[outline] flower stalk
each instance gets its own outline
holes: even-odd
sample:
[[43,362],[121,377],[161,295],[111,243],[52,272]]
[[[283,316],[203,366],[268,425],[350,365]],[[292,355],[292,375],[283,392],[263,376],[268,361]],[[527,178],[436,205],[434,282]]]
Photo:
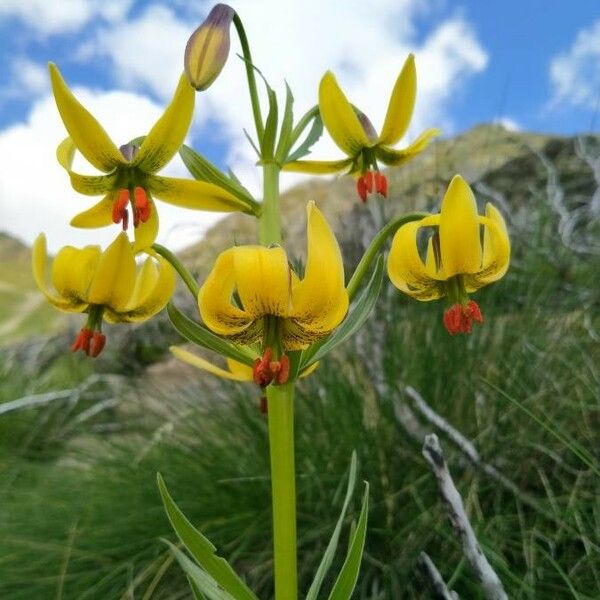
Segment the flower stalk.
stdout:
[[296,600],[297,596],[296,508],[294,444],[294,382],[283,385],[271,385],[267,388],[268,418],[271,470],[273,527],[275,598],[279,600]]
[[263,167],[263,181],[264,191],[262,211],[259,221],[259,240],[262,245],[267,246],[274,244],[281,244],[281,223],[279,193],[279,166],[273,162],[268,162]]
[[[297,600],[297,559],[295,469],[294,446],[294,381],[283,385],[269,385],[267,391],[268,422],[271,474],[275,597],[278,600]],[[281,243],[281,227],[279,185],[279,166],[272,161],[263,165],[263,203],[261,215],[259,219],[259,242],[265,246]]]

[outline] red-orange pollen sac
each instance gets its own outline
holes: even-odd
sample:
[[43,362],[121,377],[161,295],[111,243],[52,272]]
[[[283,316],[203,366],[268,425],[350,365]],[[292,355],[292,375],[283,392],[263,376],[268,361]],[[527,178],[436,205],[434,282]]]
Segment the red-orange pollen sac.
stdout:
[[277,362],[272,360],[273,354],[271,348],[267,347],[264,352],[262,357],[255,360],[253,371],[253,379],[256,384],[264,388],[274,381],[278,384],[283,384],[287,382],[289,377],[290,364],[288,356],[283,354]]
[[122,223],[124,232],[128,228],[129,216],[127,207],[130,202],[132,203],[133,221],[134,227],[138,227],[140,222],[144,223],[148,221],[151,213],[151,205],[144,188],[138,186],[134,188],[132,199],[129,189],[121,189],[118,194],[117,199],[113,202],[112,219],[115,224]]
[[386,176],[381,173],[382,172],[377,171],[374,175],[375,191],[383,197],[387,198],[388,190],[388,184]]
[[483,324],[483,317],[480,309],[478,305],[475,301],[471,300],[466,304],[455,304],[445,311],[443,318],[444,325],[449,333],[453,335],[460,333],[467,334],[472,331],[473,322]]
[[387,178],[380,171],[366,171],[357,181],[357,192],[363,203],[367,201],[368,195],[374,191],[384,197],[387,197],[388,189]]
[[101,353],[105,345],[106,339],[105,335],[97,330],[93,331],[87,327],[83,327],[74,341],[71,346],[71,351],[75,352],[81,350],[88,356],[95,358]]
[[71,351],[74,352],[81,350],[87,355],[90,356],[90,347],[91,341],[93,334],[92,330],[85,327],[80,330],[78,335],[74,341],[71,346]]

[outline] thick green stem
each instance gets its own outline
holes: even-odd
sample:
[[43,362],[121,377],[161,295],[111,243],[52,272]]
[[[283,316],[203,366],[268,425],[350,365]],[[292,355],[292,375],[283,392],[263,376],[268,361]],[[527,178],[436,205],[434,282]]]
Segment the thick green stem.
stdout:
[[263,165],[264,191],[262,210],[259,221],[259,240],[261,244],[267,246],[281,243],[281,225],[280,210],[279,187],[279,166],[273,162],[269,162]]
[[253,63],[248,41],[243,24],[237,13],[235,13],[233,20],[235,26],[241,43],[244,59],[252,107],[253,113],[258,139],[260,143],[264,134],[264,129],[257,90]]
[[295,473],[294,454],[294,383],[278,386],[272,385],[267,388],[269,438],[270,446],[272,494],[275,595],[275,600],[297,600],[296,515]]

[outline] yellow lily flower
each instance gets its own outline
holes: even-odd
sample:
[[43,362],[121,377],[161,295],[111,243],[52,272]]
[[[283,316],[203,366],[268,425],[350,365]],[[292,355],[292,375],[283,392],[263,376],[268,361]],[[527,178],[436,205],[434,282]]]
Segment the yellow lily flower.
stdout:
[[[443,198],[440,213],[426,217],[419,221],[408,223],[399,228],[393,239],[387,265],[390,279],[397,288],[412,297],[422,301],[428,301],[447,296],[452,306],[444,313],[444,324],[451,334],[471,332],[473,321],[482,323],[483,319],[479,306],[469,298],[468,294],[501,278],[507,271],[510,258],[510,243],[505,222],[499,211],[490,203],[486,204],[485,216],[478,215],[476,201],[470,186],[457,174],[452,180]],[[425,262],[421,259],[417,244],[418,231],[425,227],[435,228],[433,235],[429,238]],[[483,226],[483,246],[481,240],[481,230]]]
[[95,357],[101,352],[105,342],[101,329],[103,319],[109,323],[140,322],[147,320],[164,308],[175,290],[175,271],[167,261],[158,255],[149,256],[140,268],[136,267],[134,250],[125,233],[121,233],[104,252],[97,246],[87,246],[81,249],[70,246],[63,247],[52,262],[51,279],[55,291],[50,290],[46,283],[46,269],[47,257],[45,236],[40,234],[33,245],[33,275],[38,286],[50,303],[62,311],[88,314],[87,324],[81,331],[72,346],[73,351],[81,349],[87,354]]
[[[131,144],[125,144],[118,149],[98,122],[79,102],[71,92],[56,66],[50,62],[49,68],[54,96],[61,117],[69,135],[57,148],[57,160],[69,174],[72,186],[76,191],[89,196],[104,195],[103,199],[91,208],[75,216],[70,225],[82,228],[104,227],[113,223],[121,223],[124,231],[128,228],[129,217],[128,206],[132,209],[136,252],[148,247],[155,241],[158,230],[158,216],[153,201],[153,196],[176,206],[198,210],[226,212],[247,210],[246,206],[230,193],[211,183],[156,175],[176,154],[184,140],[192,119],[195,94],[185,75],[182,75],[172,101],[146,137],[139,148]],[[79,150],[90,163],[105,174],[101,176],[81,175],[71,170],[75,150]]]
[[329,70],[322,78],[319,89],[319,109],[324,124],[335,143],[349,158],[332,161],[297,161],[284,165],[284,170],[320,174],[326,174],[344,171],[357,177],[357,192],[364,203],[368,194],[375,191],[387,198],[387,178],[379,171],[378,162],[388,166],[400,166],[425,149],[430,140],[441,132],[437,129],[428,129],[406,148],[399,150],[392,148],[406,133],[413,113],[416,95],[416,72],[414,55],[410,54],[406,60],[393,88],[382,130],[378,135],[367,116],[353,107],[339,86],[334,75]]
[[281,247],[241,246],[228,249],[219,255],[212,270],[199,292],[198,301],[201,316],[206,326],[217,334],[246,345],[260,340],[265,353],[259,366],[255,366],[255,380],[265,374],[265,381],[272,375],[281,383],[278,377],[279,369],[286,371],[285,357],[281,358],[282,364],[274,369],[267,352],[272,345],[276,360],[280,355],[280,351],[304,349],[312,342],[329,334],[345,317],[348,307],[348,295],[344,285],[344,271],[340,250],[334,235],[322,214],[310,201],[307,207],[307,259],[303,280],[299,278],[290,267],[285,250]]

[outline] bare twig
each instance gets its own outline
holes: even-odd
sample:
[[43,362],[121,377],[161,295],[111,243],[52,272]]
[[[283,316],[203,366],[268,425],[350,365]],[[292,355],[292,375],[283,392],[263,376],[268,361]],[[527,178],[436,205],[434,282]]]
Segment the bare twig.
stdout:
[[395,418],[408,434],[411,437],[416,441],[422,444],[426,435],[429,430],[424,428],[417,418],[412,409],[404,402],[398,398],[395,398],[393,407]]
[[464,509],[462,499],[455,485],[448,469],[438,437],[434,434],[428,434],[425,439],[423,447],[423,455],[431,467],[437,479],[439,490],[446,507],[452,525],[460,541],[464,555],[482,586],[485,595],[488,600],[509,600],[500,580],[483,553]]
[[[468,439],[443,417],[433,410],[417,390],[407,385],[404,389],[418,411],[428,422],[447,435],[450,440],[459,448],[467,459],[477,468],[489,476],[517,497],[524,503],[542,513],[546,514],[545,510],[540,506],[538,501],[524,492],[511,480],[503,474],[494,466],[484,461],[472,442]],[[401,405],[399,398],[395,404]],[[395,407],[396,416],[399,418],[398,412]]]
[[418,565],[423,575],[429,582],[436,600],[458,600],[459,598],[458,594],[448,588],[437,568],[427,553],[421,552],[418,559]]
[[411,386],[405,386],[405,393],[411,398],[416,408],[427,421],[445,433],[462,451],[471,462],[479,466],[481,460],[478,452],[472,443],[447,421],[430,407],[419,393]]

